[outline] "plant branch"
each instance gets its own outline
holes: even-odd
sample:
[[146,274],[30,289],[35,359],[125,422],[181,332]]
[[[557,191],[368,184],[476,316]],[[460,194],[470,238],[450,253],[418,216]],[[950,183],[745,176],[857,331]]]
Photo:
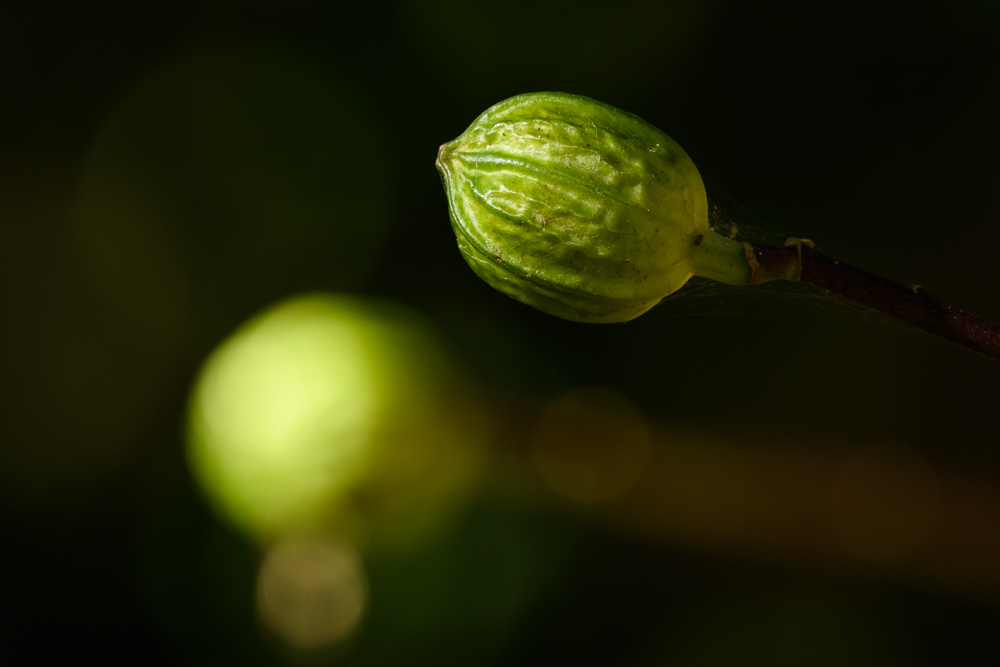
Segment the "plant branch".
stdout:
[[904,286],[830,258],[815,250],[808,240],[790,239],[783,248],[743,244],[753,272],[752,285],[776,279],[795,280],[814,285],[880,311],[902,321],[1000,361],[1000,325],[986,321],[941,301],[929,294],[920,285]]

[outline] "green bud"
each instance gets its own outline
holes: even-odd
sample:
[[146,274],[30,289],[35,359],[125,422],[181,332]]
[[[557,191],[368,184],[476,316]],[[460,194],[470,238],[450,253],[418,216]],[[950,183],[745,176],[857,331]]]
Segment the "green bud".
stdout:
[[681,147],[663,132],[635,116],[589,98],[559,93],[534,93],[513,97],[488,109],[460,137],[440,147],[437,163],[448,196],[451,221],[463,256],[474,271],[495,288],[524,303],[561,318],[585,322],[616,322],[634,319],[697,275],[732,284],[750,284],[751,272],[743,245],[710,230],[705,189],[697,168]]

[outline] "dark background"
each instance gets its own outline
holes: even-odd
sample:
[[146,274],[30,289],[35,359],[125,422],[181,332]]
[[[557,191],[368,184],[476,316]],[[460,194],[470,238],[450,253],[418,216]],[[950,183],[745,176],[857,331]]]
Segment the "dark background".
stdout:
[[[487,488],[445,542],[415,557],[369,561],[373,610],[351,646],[315,660],[356,664],[957,664],[998,658],[994,632],[1000,619],[1000,378],[996,362],[801,289],[691,290],[627,325],[583,326],[547,317],[493,292],[470,272],[456,250],[434,153],[490,105],[513,94],[542,89],[586,94],[636,113],[674,137],[694,159],[731,218],[767,234],[811,237],[825,253],[930,292],[995,322],[1000,319],[997,205],[1000,157],[1000,4],[970,0],[936,3],[671,1],[476,3],[424,0],[387,4],[219,0],[211,2],[6,3],[0,13],[0,474],[6,653],[16,665],[85,656],[147,664],[270,664],[291,658],[259,637],[250,602],[256,552],[205,508],[184,465],[182,425],[187,394],[202,360],[242,321],[281,298],[316,289],[389,297],[425,313],[473,380],[499,403],[537,406],[573,387],[600,384],[631,399],[660,433],[687,432],[773,480],[824,480],[824,469],[885,445],[913,470],[934,481],[937,518],[911,550],[886,558],[850,551],[806,518],[760,533],[770,510],[729,526],[736,491],[717,479],[703,487],[704,520],[690,523],[637,519],[635,504],[604,512]],[[900,500],[891,486],[856,502],[874,515]],[[771,497],[778,517],[795,498],[822,504],[805,488]],[[495,446],[518,449],[516,424]]]

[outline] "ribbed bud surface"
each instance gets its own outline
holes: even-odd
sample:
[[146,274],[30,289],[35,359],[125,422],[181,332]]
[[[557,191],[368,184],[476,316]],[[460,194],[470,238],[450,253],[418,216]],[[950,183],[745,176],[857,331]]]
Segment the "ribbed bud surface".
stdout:
[[708,226],[705,190],[697,169],[685,152],[669,136],[633,115],[588,98],[558,93],[535,93],[513,97],[488,109],[459,137],[441,147],[437,162],[447,193],[453,227],[465,260],[489,284],[518,300],[564,319],[589,322],[625,321],[634,318],[683,285],[695,270],[695,256],[702,241],[712,233]]

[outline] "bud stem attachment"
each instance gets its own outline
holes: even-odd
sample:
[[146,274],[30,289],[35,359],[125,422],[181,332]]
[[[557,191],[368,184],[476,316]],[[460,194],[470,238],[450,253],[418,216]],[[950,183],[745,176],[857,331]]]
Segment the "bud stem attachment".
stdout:
[[709,232],[696,235],[693,241],[695,246],[690,256],[694,275],[731,285],[742,286],[754,284],[753,264],[748,260],[744,244],[714,232]]

